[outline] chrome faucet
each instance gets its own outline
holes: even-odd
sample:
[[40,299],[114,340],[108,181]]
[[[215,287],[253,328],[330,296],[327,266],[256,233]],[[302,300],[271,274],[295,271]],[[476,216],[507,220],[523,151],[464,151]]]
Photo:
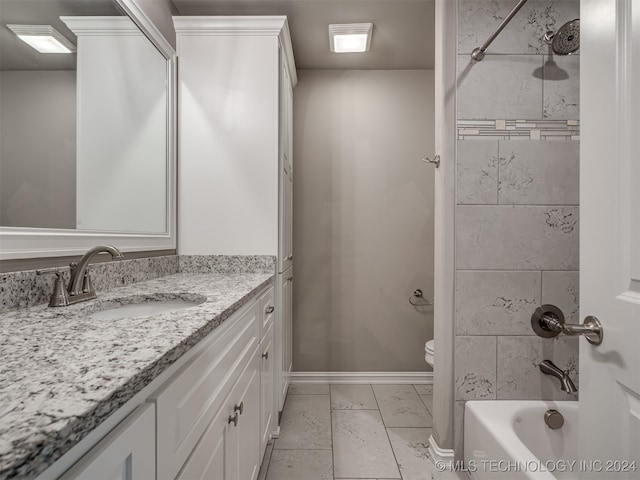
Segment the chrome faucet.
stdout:
[[53,307],[66,306],[96,298],[96,293],[92,286],[88,268],[88,264],[95,255],[105,252],[111,254],[113,259],[120,259],[124,258],[121,252],[115,247],[108,245],[101,245],[93,248],[86,252],[77,263],[73,262],[70,265],[71,276],[68,288],[65,288],[64,281],[60,271],[56,268],[52,269],[37,270],[37,274],[52,273],[56,275],[53,294],[50,299],[49,306]]
[[549,360],[545,360],[539,364],[540,371],[546,375],[550,375],[559,379],[561,384],[561,390],[562,390],[569,394],[577,392],[577,388],[569,376],[569,371],[567,370],[563,371],[552,362]]

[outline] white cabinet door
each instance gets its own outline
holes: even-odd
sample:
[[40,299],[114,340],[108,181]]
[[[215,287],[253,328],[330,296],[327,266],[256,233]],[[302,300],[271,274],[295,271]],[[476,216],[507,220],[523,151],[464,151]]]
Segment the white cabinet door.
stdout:
[[[230,429],[229,424],[229,413],[227,408],[222,408],[214,418],[207,428],[205,433],[181,472],[177,475],[176,480],[224,480],[228,477],[225,472],[225,466],[229,463],[225,456],[231,453],[227,451],[226,446],[229,442],[228,438]],[[163,478],[160,472],[159,478]]]
[[230,415],[237,416],[237,422],[229,424],[230,431],[227,444],[229,467],[225,479],[232,480],[256,480],[259,471],[260,461],[260,362],[259,348],[253,356],[229,397],[230,405]]
[[279,409],[282,410],[286,396],[289,384],[289,374],[292,368],[292,301],[293,297],[292,293],[293,285],[293,268],[290,268],[284,273],[280,275],[280,284],[281,306],[280,319],[281,323],[280,338],[281,346],[279,347],[280,353],[280,362],[278,370],[279,396]]
[[155,409],[153,404],[144,404],[138,408],[127,417],[68,471],[59,480],[151,480],[155,478]]
[[268,330],[261,345],[261,355],[262,359],[261,370],[261,452],[263,454],[272,431],[274,430],[275,410],[275,363],[274,340],[274,327],[272,324]]

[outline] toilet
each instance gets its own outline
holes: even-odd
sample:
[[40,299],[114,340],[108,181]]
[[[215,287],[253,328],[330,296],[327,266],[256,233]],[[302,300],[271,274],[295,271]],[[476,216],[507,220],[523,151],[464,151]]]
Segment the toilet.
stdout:
[[433,368],[434,364],[434,341],[433,339],[428,341],[425,344],[425,359],[428,364]]

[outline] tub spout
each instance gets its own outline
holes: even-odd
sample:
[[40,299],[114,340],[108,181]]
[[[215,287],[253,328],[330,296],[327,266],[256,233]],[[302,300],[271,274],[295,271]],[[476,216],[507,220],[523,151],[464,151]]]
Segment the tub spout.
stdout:
[[552,362],[549,360],[545,360],[538,365],[542,373],[558,378],[560,381],[562,390],[569,394],[577,392],[577,388],[569,376],[569,371],[567,370],[563,371]]

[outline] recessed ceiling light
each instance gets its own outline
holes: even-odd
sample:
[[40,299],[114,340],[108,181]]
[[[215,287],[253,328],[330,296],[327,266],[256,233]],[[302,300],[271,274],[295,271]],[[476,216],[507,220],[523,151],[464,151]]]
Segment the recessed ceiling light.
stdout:
[[369,50],[371,42],[373,23],[361,23],[359,24],[335,24],[329,25],[330,51],[338,53],[357,52],[364,52]]
[[22,40],[40,53],[72,53],[76,51],[76,47],[68,40],[50,25],[23,25],[7,24],[6,26]]

